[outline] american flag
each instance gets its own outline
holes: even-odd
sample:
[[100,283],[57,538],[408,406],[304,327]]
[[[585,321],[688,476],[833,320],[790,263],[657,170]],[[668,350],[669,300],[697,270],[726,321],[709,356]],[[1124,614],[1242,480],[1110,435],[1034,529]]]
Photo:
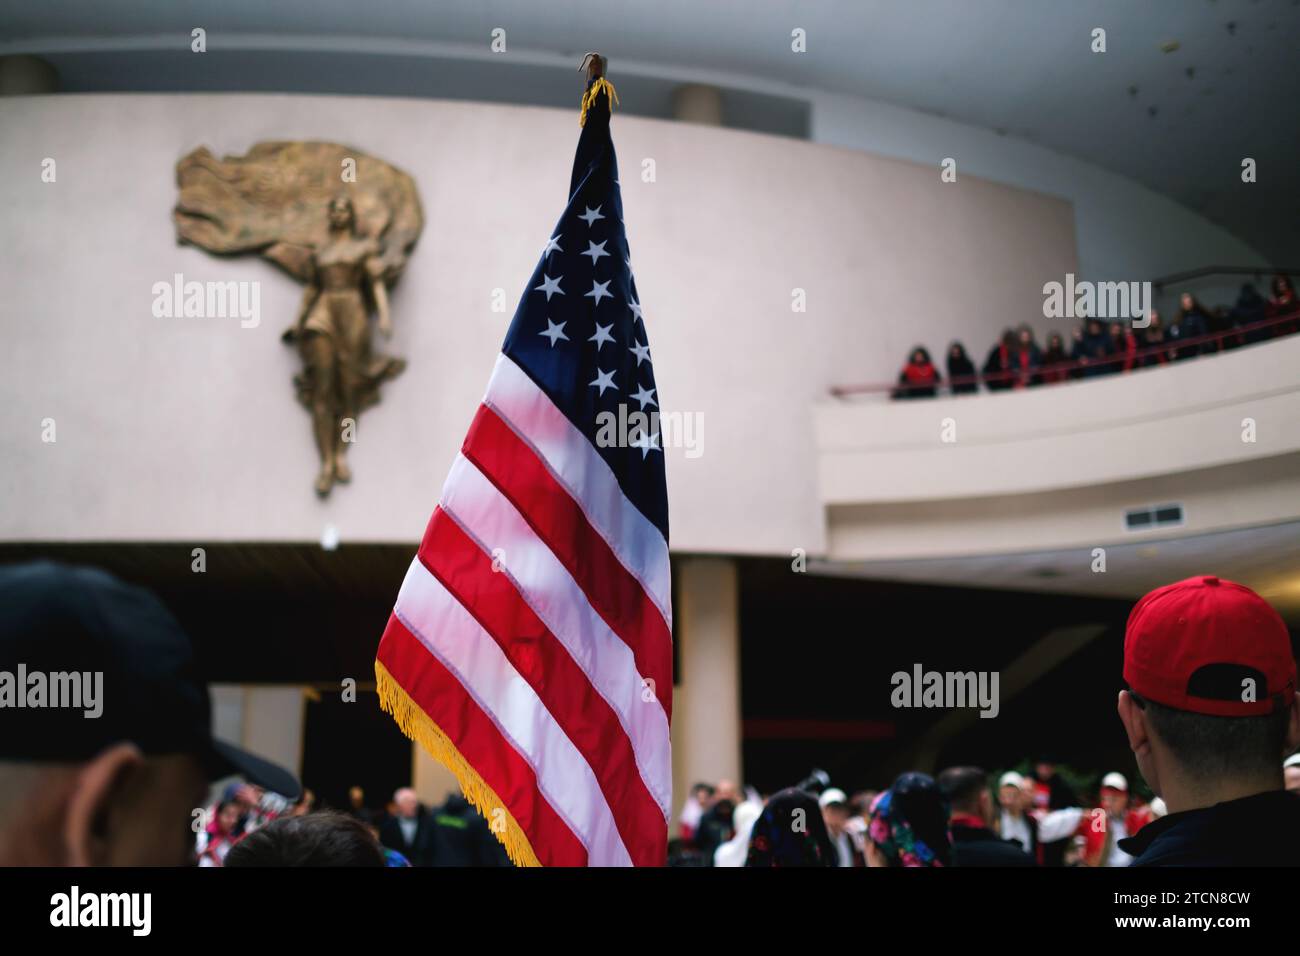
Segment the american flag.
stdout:
[[517,865],[663,865],[671,797],[670,721],[673,685],[667,503],[663,454],[655,417],[658,401],[644,319],[632,274],[609,118],[609,84],[600,78],[591,85],[566,206],[525,289],[485,392],[398,596],[377,653],[376,672],[381,701],[405,732],[449,767]]

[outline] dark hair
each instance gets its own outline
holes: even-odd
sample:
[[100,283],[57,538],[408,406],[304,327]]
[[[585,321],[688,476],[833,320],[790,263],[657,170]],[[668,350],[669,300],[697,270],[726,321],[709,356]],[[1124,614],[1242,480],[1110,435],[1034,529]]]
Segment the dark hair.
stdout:
[[978,810],[979,794],[987,787],[987,774],[982,768],[971,766],[961,766],[946,769],[939,774],[937,782],[942,793],[948,800],[953,809],[965,812],[973,812]]
[[246,836],[231,848],[223,863],[227,867],[385,867],[384,851],[363,823],[349,816],[334,812],[320,812],[301,816],[280,818]]
[[1169,750],[1177,763],[1191,775],[1200,778],[1214,778],[1261,774],[1275,771],[1284,749],[1289,711],[1285,708],[1266,715],[1239,717],[1212,716],[1174,709],[1134,695],[1136,701],[1145,711],[1155,735]]

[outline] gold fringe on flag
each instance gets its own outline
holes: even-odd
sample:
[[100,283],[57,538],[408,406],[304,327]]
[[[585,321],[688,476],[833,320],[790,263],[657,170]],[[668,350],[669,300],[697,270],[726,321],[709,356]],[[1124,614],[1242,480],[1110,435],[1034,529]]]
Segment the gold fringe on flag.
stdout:
[[606,91],[609,98],[611,114],[615,104],[619,103],[615,87],[602,75],[592,83],[585,93],[581,102],[580,121],[580,126],[585,126],[585,122],[589,108],[593,105],[598,95],[602,90]]
[[[515,865],[537,867],[541,864],[522,829],[503,802],[459,752],[453,743],[406,692],[379,660],[375,661],[375,672],[381,708],[391,714],[403,733],[418,744],[436,760],[448,768],[457,780],[467,801],[483,816]],[[504,814],[505,830],[499,833],[494,819],[498,811]]]

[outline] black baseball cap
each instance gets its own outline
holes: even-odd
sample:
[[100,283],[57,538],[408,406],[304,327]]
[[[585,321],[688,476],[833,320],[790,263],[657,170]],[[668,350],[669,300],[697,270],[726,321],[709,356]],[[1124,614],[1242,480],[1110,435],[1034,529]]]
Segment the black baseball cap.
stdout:
[[193,754],[214,780],[234,774],[291,800],[299,797],[301,785],[290,771],[212,736],[210,701],[206,685],[195,673],[191,642],[176,620],[155,595],[99,569],[44,561],[0,567],[0,760],[64,762],[86,761],[113,744],[129,740],[146,755]]

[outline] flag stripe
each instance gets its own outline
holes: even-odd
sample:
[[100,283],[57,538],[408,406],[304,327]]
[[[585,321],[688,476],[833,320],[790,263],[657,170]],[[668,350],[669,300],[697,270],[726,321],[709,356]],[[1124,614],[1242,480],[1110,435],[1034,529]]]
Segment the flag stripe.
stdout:
[[631,865],[631,860],[591,768],[531,688],[511,665],[497,644],[470,613],[443,586],[417,557],[409,567],[393,613],[452,673],[534,771],[537,789],[588,850],[589,865]]
[[667,820],[642,778],[630,740],[609,704],[602,699],[566,650],[522,599],[504,568],[494,572],[492,559],[440,508],[430,522],[419,554],[426,567],[471,614],[495,641],[518,674],[526,680],[595,773],[625,844],[634,859],[653,859],[667,840]]
[[492,408],[536,453],[561,486],[566,489],[626,568],[641,584],[671,629],[670,569],[667,542],[659,529],[626,498],[612,470],[587,439],[528,375],[505,354],[498,357],[483,403]]
[[672,640],[666,621],[639,584],[590,525],[582,511],[518,436],[489,408],[481,405],[464,442],[463,454],[497,487],[578,583],[593,608],[634,651],[640,672],[656,681],[654,690],[671,722],[671,688],[661,683],[671,664]]
[[[523,831],[538,861],[543,865],[586,866],[589,860],[586,848],[538,790],[535,771],[500,732],[493,720],[431,650],[411,633],[395,614],[391,616],[376,657],[414,702],[447,738],[453,741],[461,756],[497,795]],[[492,807],[482,809],[489,824],[494,823]]]
[[[648,707],[642,698],[644,687],[632,649],[617,636],[589,604],[584,593],[556,557],[501,492],[464,457],[459,455],[452,465],[440,507],[506,571],[526,603],[569,652],[570,656],[617,714],[630,740],[647,786],[667,818],[671,804],[671,758],[668,716],[657,701]],[[664,674],[671,690],[671,670]]]

